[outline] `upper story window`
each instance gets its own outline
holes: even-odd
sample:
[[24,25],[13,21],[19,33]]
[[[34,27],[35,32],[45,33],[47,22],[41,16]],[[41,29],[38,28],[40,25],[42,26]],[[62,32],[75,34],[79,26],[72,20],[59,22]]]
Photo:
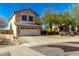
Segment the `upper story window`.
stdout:
[[33,21],[33,16],[29,16],[29,21]]
[[22,15],[22,21],[27,21],[27,15]]

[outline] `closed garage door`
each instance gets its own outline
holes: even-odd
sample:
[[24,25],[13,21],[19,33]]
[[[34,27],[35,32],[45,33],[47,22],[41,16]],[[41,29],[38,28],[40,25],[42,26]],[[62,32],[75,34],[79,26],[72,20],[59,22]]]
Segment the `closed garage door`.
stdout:
[[20,29],[20,35],[40,35],[40,31],[36,29]]

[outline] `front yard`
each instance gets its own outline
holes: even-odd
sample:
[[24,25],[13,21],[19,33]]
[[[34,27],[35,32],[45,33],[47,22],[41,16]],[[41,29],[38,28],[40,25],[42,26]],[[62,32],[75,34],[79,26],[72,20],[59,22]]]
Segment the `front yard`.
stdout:
[[[71,37],[65,36],[53,35],[49,35],[51,36],[25,36],[19,37],[19,40],[22,40],[22,43],[26,44],[33,44],[30,46],[37,45],[43,45],[53,43],[66,42],[79,42],[79,38],[78,40],[79,36],[69,36]],[[29,43],[27,43],[27,42],[28,42]]]
[[25,56],[29,56],[27,55],[32,56],[30,55],[35,56],[41,55],[39,56],[43,55],[50,56],[64,56],[75,55],[79,55],[79,36],[69,36],[71,37],[66,36],[52,35],[48,36],[22,36],[17,39],[22,43],[20,45],[8,46],[7,47],[4,45],[5,46],[1,45],[0,46],[3,46],[4,48],[1,47],[0,50],[0,55],[7,55],[4,53],[9,52],[11,56],[13,55],[17,56],[15,55],[21,56],[21,55]]

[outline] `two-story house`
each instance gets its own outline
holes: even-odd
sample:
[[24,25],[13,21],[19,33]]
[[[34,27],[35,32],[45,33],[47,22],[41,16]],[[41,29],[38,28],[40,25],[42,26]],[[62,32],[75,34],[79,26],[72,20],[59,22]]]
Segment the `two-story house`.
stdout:
[[14,37],[28,35],[40,35],[41,33],[41,24],[36,23],[35,20],[38,20],[38,16],[33,10],[29,9],[24,9],[14,12],[9,21],[9,26],[10,30],[13,30],[13,35]]

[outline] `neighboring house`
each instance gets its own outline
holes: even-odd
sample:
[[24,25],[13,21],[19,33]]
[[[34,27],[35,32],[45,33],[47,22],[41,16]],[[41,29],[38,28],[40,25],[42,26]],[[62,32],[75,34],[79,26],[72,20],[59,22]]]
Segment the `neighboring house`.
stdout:
[[41,24],[36,23],[35,19],[36,20],[38,20],[38,16],[33,10],[29,9],[24,9],[14,12],[9,21],[9,26],[10,30],[13,30],[13,33],[14,37],[28,35],[41,35]]

